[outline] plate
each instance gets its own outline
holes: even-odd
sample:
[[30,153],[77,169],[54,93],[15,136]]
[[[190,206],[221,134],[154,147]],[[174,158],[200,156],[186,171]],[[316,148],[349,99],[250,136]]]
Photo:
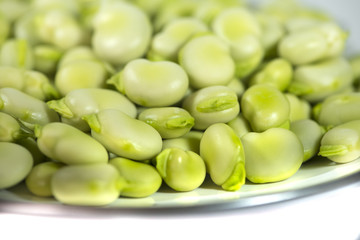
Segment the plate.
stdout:
[[[111,204],[103,207],[87,207],[69,206],[62,204],[51,198],[42,198],[32,195],[26,188],[23,183],[12,188],[5,190],[0,190],[0,212],[14,212],[26,214],[49,215],[71,215],[81,213],[89,214],[101,212],[114,213],[121,212],[150,211],[168,210],[181,212],[185,209],[192,211],[193,209],[209,211],[210,210],[228,209],[250,207],[292,199],[318,193],[340,187],[348,186],[355,182],[360,182],[360,159],[344,164],[337,164],[325,158],[318,157],[305,162],[296,174],[289,178],[281,182],[262,184],[253,184],[248,182],[238,191],[233,192],[225,191],[213,184],[209,178],[202,184],[200,188],[190,192],[176,192],[164,186],[157,192],[149,197],[137,199],[125,198],[120,198]],[[358,44],[360,37],[360,29],[357,25],[359,16],[356,11],[360,7],[360,3],[356,0],[348,0],[346,4],[339,0],[330,1],[322,0],[316,1],[304,0],[305,3],[323,9],[335,17],[344,28],[349,30],[350,34],[346,51],[346,56],[360,51],[360,45]]]

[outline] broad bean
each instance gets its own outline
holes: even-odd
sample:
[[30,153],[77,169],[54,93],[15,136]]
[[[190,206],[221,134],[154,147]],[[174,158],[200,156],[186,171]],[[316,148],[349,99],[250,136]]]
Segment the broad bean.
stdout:
[[53,195],[58,201],[64,204],[72,205],[101,206],[109,204],[115,201],[119,196],[124,185],[123,180],[115,167],[109,164],[88,164],[84,165],[73,165],[65,166],[56,171],[51,178],[51,187]]
[[108,149],[107,150],[121,157],[142,161],[150,159],[156,156],[161,151],[162,145],[162,139],[159,133],[151,126],[139,120],[130,117],[119,110],[115,109],[106,109],[100,111],[97,113],[84,116],[84,120],[87,121],[91,129],[91,135]]
[[304,156],[304,152],[302,144],[296,135],[289,130],[281,128],[272,128],[260,133],[252,132],[245,135],[241,138],[245,153],[245,164],[246,176],[248,180],[254,183],[263,183],[281,181],[290,177],[296,173],[302,164]]
[[122,93],[126,95],[129,99],[135,103],[145,107],[161,107],[170,106],[180,101],[185,95],[188,89],[189,81],[187,74],[178,64],[168,61],[160,61],[154,62],[144,59],[137,59],[129,62],[124,68],[124,69],[110,79],[108,83],[113,84]]
[[206,176],[206,167],[203,159],[199,155],[195,153],[190,151],[186,151],[178,148],[167,148],[157,155],[153,163],[163,179],[166,184],[173,189],[177,191],[190,191],[195,189],[199,187],[203,182]]
[[143,111],[139,114],[138,119],[150,125],[156,129],[160,134],[163,139],[170,138],[175,138],[180,137],[189,132],[194,125],[194,118],[185,110],[181,108],[177,107],[164,107],[162,108],[153,108],[147,109]]
[[29,191],[33,194],[37,196],[44,197],[49,197],[53,196],[51,185],[51,180],[54,173],[64,166],[63,164],[55,162],[45,162],[37,165],[32,168],[30,172],[27,176],[25,180],[25,183]]
[[288,101],[284,94],[274,86],[266,84],[258,84],[249,88],[245,91],[241,100],[241,107],[243,116],[248,120],[250,124],[253,131],[260,132],[275,127],[283,127],[287,128],[289,123],[290,110],[290,106]]
[[200,143],[200,155],[205,162],[207,171],[214,183],[220,186],[225,190],[234,191],[240,189],[245,182],[246,173],[245,170],[245,155],[242,142],[237,136],[231,127],[223,123],[215,123],[207,128],[204,133]]
[[134,197],[138,198],[145,197],[149,196],[156,192],[160,187],[162,183],[162,179],[160,175],[154,167],[148,164],[141,162],[137,162],[129,159],[117,157],[110,160],[109,163],[115,167],[119,172],[120,176],[124,179],[124,183],[120,196],[129,197]]
[[106,163],[108,162],[108,153],[104,147],[97,141],[90,136],[74,127],[64,123],[58,122],[50,123],[43,126],[35,126],[35,135],[37,139],[37,143],[39,148],[42,153],[51,159],[67,164],[83,164]]
[[360,120],[354,120],[339,125],[327,131],[323,136],[321,140],[320,147],[319,155],[327,158],[337,163],[345,163],[350,162],[360,157]]
[[28,175],[32,168],[33,164],[33,160],[32,156],[29,151],[25,148],[19,145],[14,143],[4,142],[0,142],[0,189],[4,189],[9,188],[21,182]]
[[211,124],[221,122],[225,123],[233,119],[239,114],[240,108],[237,96],[235,92],[229,88],[225,86],[212,86],[210,87],[203,88],[192,93],[185,98],[183,102],[182,107],[188,111],[190,115],[194,117],[195,121],[194,129],[203,130],[210,126]]
[[28,127],[32,129],[35,124],[42,125],[52,122],[59,122],[59,117],[56,112],[49,108],[46,103],[38,99],[20,91],[16,89],[12,88],[0,88],[0,111],[8,114],[16,118]]
[[203,135],[203,132],[199,131],[195,131],[193,130],[178,138],[166,139],[163,140],[162,150],[169,148],[179,148],[186,151],[191,151],[196,153],[199,154],[199,152],[200,142]]
[[97,88],[87,88],[81,89],[73,90],[67,94],[62,98],[58,100],[54,100],[47,102],[49,107],[57,112],[61,115],[61,120],[66,123],[76,127],[85,132],[90,131],[88,124],[81,118],[87,115],[101,111],[99,110],[108,109],[118,109],[131,117],[135,118],[137,113],[136,107],[133,103],[120,93],[114,90]]

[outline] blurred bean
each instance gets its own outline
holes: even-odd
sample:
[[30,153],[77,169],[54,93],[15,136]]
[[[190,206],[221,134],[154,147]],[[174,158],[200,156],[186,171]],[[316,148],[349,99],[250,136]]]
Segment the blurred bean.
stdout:
[[0,142],[0,189],[4,189],[12,187],[24,180],[31,170],[33,164],[33,160],[32,156],[28,150],[18,144],[6,142]]
[[64,204],[73,205],[96,206],[101,206],[109,204],[113,202],[118,198],[123,187],[123,180],[114,166],[107,164],[88,164],[84,165],[76,165],[64,166],[54,173],[51,180],[51,188],[55,199]]

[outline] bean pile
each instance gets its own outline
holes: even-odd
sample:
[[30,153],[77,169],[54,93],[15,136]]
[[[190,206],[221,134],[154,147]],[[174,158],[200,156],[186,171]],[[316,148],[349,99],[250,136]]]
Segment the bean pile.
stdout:
[[315,156],[324,157],[339,164],[350,162],[360,157],[360,56],[344,57],[344,51],[349,33],[328,14],[301,5],[293,1],[274,1],[256,9],[239,0],[154,0],[0,0],[0,189],[8,189],[24,182],[30,192],[37,196],[54,198],[63,204],[97,206],[110,204],[120,197],[139,198],[152,195],[164,184],[176,191],[191,191],[201,186],[208,176],[221,190],[236,191],[248,181],[256,184],[281,181],[293,176],[306,161],[316,161]]

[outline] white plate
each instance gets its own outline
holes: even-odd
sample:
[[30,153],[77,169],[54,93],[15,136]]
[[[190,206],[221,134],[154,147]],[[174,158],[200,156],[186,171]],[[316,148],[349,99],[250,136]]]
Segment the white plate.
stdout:
[[[91,209],[120,209],[123,211],[127,209],[135,210],[138,209],[179,209],[195,207],[221,206],[220,208],[244,207],[262,205],[260,204],[271,203],[294,198],[328,190],[337,185],[342,180],[351,178],[350,181],[360,181],[360,159],[344,164],[336,164],[324,158],[317,158],[306,162],[295,175],[284,181],[274,183],[262,184],[252,184],[248,182],[238,191],[234,192],[225,191],[214,185],[209,179],[199,188],[193,191],[184,193],[176,192],[164,187],[150,197],[138,199],[120,198],[109,206],[96,208],[77,207],[76,210],[83,209],[87,212]],[[41,198],[33,196],[23,185],[19,185],[11,189],[0,191],[0,212],[5,211],[38,214],[53,214],[57,215],[70,214],[75,210],[74,206],[66,206],[58,202],[51,198]],[[356,0],[348,0],[344,1],[338,0],[329,1],[323,0],[316,1],[304,0],[304,2],[323,9],[337,18],[341,25],[350,31],[350,36],[346,53],[348,56],[354,52],[360,52],[360,28],[356,25],[360,20],[356,10],[360,9],[360,2]]]

